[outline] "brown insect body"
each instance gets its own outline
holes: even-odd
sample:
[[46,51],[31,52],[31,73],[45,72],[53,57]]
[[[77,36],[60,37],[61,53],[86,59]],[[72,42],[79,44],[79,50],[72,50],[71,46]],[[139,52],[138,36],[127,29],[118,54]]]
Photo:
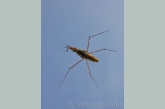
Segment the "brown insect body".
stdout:
[[87,49],[87,50],[78,49],[74,47],[70,46],[67,44],[66,43],[67,47],[64,48],[67,48],[66,52],[67,52],[69,48],[71,50],[81,57],[83,59],[80,60],[68,69],[68,70],[61,83],[59,87],[60,89],[60,87],[67,75],[70,70],[79,63],[83,61],[85,59],[87,64],[88,70],[91,77],[97,86],[98,88],[98,86],[90,71],[89,64],[88,65],[88,60],[92,61],[93,62],[99,62],[99,61],[96,57],[92,55],[92,53],[101,52],[99,51],[106,50],[116,52],[118,51],[110,50],[105,48],[94,51],[89,53],[88,50],[90,42],[89,44],[89,42],[91,37],[94,37],[106,32],[110,31],[109,30],[102,32],[92,36],[89,36],[88,40]]
[[93,62],[99,62],[99,60],[94,56],[90,53],[85,50],[79,49],[78,49],[74,47],[69,46],[68,48],[70,49],[82,58],[84,58]]

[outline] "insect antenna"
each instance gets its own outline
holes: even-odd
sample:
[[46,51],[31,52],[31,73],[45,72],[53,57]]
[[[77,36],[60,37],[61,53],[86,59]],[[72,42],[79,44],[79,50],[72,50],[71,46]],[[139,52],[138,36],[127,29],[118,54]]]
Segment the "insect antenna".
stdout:
[[66,53],[68,51],[69,45],[65,43],[65,44],[68,46],[63,48],[67,48]]

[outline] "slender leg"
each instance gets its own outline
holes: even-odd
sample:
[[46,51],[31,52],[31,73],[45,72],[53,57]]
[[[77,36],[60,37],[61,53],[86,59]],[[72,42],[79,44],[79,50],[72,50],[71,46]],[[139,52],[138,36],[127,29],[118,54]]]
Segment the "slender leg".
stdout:
[[68,73],[70,69],[71,69],[83,60],[85,59],[82,59],[79,61],[71,67],[69,68],[66,74],[61,83],[59,87],[59,89],[62,84]]
[[88,62],[87,58],[86,60],[87,64],[90,76],[91,76],[98,88],[98,86],[96,82],[92,76],[92,74],[91,74]]
[[90,38],[101,34],[107,32],[111,30],[107,30],[107,31],[102,32],[92,36],[89,36],[88,41],[87,50],[88,52]]
[[100,52],[98,51],[106,50],[115,52],[119,52],[117,51],[106,49],[105,48],[103,49],[97,50],[89,53],[91,53]]

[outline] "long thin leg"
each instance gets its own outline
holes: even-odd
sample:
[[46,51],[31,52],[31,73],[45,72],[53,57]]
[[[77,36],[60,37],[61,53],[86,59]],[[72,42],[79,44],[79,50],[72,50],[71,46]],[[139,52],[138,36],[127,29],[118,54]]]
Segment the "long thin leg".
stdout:
[[98,51],[106,50],[115,52],[119,52],[118,51],[110,50],[105,48],[103,49],[97,50],[89,53],[91,53],[100,52]]
[[71,69],[83,60],[85,59],[82,59],[79,61],[71,67],[69,68],[66,74],[61,83],[59,87],[59,89],[62,84],[68,73],[70,69]]
[[87,50],[88,52],[90,38],[101,34],[107,32],[111,30],[107,30],[107,31],[102,32],[92,36],[89,36],[88,41]]
[[96,82],[92,76],[92,74],[91,74],[88,62],[87,58],[86,60],[87,64],[90,76],[91,76],[98,88],[98,86]]

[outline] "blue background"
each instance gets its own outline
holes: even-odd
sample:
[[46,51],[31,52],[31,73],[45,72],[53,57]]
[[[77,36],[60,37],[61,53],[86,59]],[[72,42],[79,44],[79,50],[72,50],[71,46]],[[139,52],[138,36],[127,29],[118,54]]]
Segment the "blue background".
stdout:
[[[42,0],[41,11],[41,29],[42,33],[41,46],[41,61],[42,63],[41,68],[42,72],[41,77],[41,101],[42,109],[63,109],[67,108],[67,102],[71,100],[75,103],[79,102],[94,103],[122,103],[122,107],[119,107],[119,109],[124,109],[124,1],[122,0],[68,0]],[[88,72],[88,68],[84,60],[72,69],[70,71],[68,75],[64,81],[60,89],[58,88],[68,69],[77,62],[82,59],[71,51],[66,52],[66,47],[65,43],[77,48],[86,49],[87,45],[88,37],[106,30],[110,30],[110,31],[90,39],[90,45],[89,50],[90,52],[104,48],[106,48],[118,51],[118,52],[101,51],[93,54],[95,56],[99,59],[98,63],[89,62],[91,72],[98,85],[98,88],[95,84]],[[118,107],[110,107],[114,108],[118,109]],[[106,106],[101,108],[107,108]],[[85,108],[90,108],[88,107],[82,107]]]

